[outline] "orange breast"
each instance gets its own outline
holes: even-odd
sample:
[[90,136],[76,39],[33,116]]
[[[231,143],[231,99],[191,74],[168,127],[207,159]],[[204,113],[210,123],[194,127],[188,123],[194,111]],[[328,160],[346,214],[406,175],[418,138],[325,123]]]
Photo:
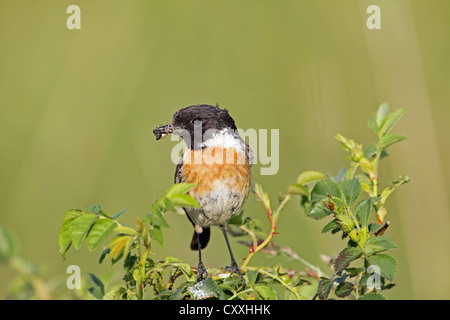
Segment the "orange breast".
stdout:
[[182,181],[189,183],[193,183],[198,186],[192,190],[191,196],[209,194],[213,185],[216,180],[221,180],[223,185],[231,189],[241,192],[248,193],[250,184],[250,167],[248,159],[244,152],[231,148],[216,147],[212,148],[206,148],[199,150],[186,150],[183,160],[183,164]]

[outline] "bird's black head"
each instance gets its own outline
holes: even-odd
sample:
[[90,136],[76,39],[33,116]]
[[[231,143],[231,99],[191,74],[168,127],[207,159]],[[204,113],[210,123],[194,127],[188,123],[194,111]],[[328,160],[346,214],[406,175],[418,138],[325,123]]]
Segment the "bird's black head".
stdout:
[[194,105],[178,110],[173,116],[172,123],[155,128],[153,131],[157,140],[163,138],[170,133],[181,135],[189,147],[195,148],[199,146],[202,142],[208,138],[206,132],[210,132],[219,131],[225,129],[236,130],[235,122],[226,109],[221,109],[217,106],[205,105]]

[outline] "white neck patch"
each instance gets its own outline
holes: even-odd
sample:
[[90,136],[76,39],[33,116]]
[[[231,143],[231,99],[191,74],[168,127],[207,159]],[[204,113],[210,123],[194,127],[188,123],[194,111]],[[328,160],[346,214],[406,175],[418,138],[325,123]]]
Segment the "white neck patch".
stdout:
[[205,141],[203,143],[203,147],[216,147],[231,148],[235,148],[238,150],[244,150],[245,146],[245,142],[237,135],[231,130],[227,129],[223,129],[215,133]]

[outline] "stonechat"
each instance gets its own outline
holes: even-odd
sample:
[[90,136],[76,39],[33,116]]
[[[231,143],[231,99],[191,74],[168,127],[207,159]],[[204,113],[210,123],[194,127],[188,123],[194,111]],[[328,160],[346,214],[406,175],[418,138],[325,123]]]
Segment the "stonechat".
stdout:
[[202,262],[201,251],[208,244],[210,237],[210,226],[217,226],[221,228],[231,257],[231,265],[225,269],[239,275],[245,287],[245,281],[233,255],[225,227],[230,219],[241,210],[248,196],[251,183],[252,152],[249,146],[240,136],[236,127],[235,122],[226,109],[221,109],[217,106],[205,105],[194,105],[179,110],[173,116],[172,123],[158,127],[152,131],[158,140],[171,133],[182,137],[187,147],[176,168],[174,182],[178,183],[185,182],[197,185],[187,193],[199,203],[200,208],[187,207],[183,208],[194,227],[194,234],[190,246],[192,250],[198,250],[197,282],[209,276]]

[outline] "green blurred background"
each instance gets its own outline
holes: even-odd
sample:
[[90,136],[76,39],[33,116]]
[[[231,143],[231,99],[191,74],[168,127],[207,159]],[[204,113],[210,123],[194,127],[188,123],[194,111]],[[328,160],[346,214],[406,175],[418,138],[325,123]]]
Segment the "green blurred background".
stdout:
[[[390,156],[381,163],[381,180],[385,183],[407,173],[413,181],[399,190],[387,203],[391,225],[388,234],[400,247],[393,253],[399,262],[395,281],[398,285],[386,294],[389,299],[450,299],[450,249],[449,172],[450,68],[450,2],[434,0],[270,1],[102,1],[98,0],[44,1],[0,0],[0,224],[15,232],[20,242],[19,253],[42,266],[45,277],[65,279],[67,265],[78,264],[84,277],[89,271],[100,275],[109,271],[109,262],[99,265],[97,261],[101,248],[90,254],[86,247],[69,252],[64,262],[59,255],[57,238],[63,211],[72,208],[86,208],[98,203],[111,214],[127,208],[121,220],[129,225],[150,212],[152,203],[172,184],[175,166],[170,160],[171,149],[176,143],[168,139],[156,142],[152,134],[153,127],[168,122],[176,109],[198,103],[218,104],[229,109],[239,128],[280,129],[280,168],[275,176],[260,176],[258,164],[253,169],[253,180],[264,185],[275,204],[277,193],[293,182],[301,171],[314,169],[335,174],[348,162],[333,135],[338,132],[368,146],[376,137],[367,126],[367,117],[383,102],[390,102],[394,108],[407,107],[408,112],[393,131],[407,135],[408,140],[389,149]],[[346,244],[339,237],[319,234],[324,223],[306,218],[296,199],[290,202],[280,217],[278,243],[290,246],[304,258],[327,270],[318,254],[336,255]],[[164,230],[165,246],[155,248],[158,256],[176,256],[192,264],[196,263],[196,253],[187,249],[193,230],[185,217],[170,213],[167,218],[171,228]],[[219,268],[230,263],[221,232],[213,229],[212,240],[204,255],[205,265]],[[368,30],[366,7],[375,3],[381,7],[381,30]],[[81,7],[81,30],[68,30],[66,9],[71,3]],[[0,264],[0,297],[4,296],[14,272]],[[251,196],[245,208],[247,214],[264,219],[263,207]],[[244,257],[249,250],[233,241],[236,257]],[[255,257],[251,264],[272,262]],[[304,266],[291,264],[294,269]]]

